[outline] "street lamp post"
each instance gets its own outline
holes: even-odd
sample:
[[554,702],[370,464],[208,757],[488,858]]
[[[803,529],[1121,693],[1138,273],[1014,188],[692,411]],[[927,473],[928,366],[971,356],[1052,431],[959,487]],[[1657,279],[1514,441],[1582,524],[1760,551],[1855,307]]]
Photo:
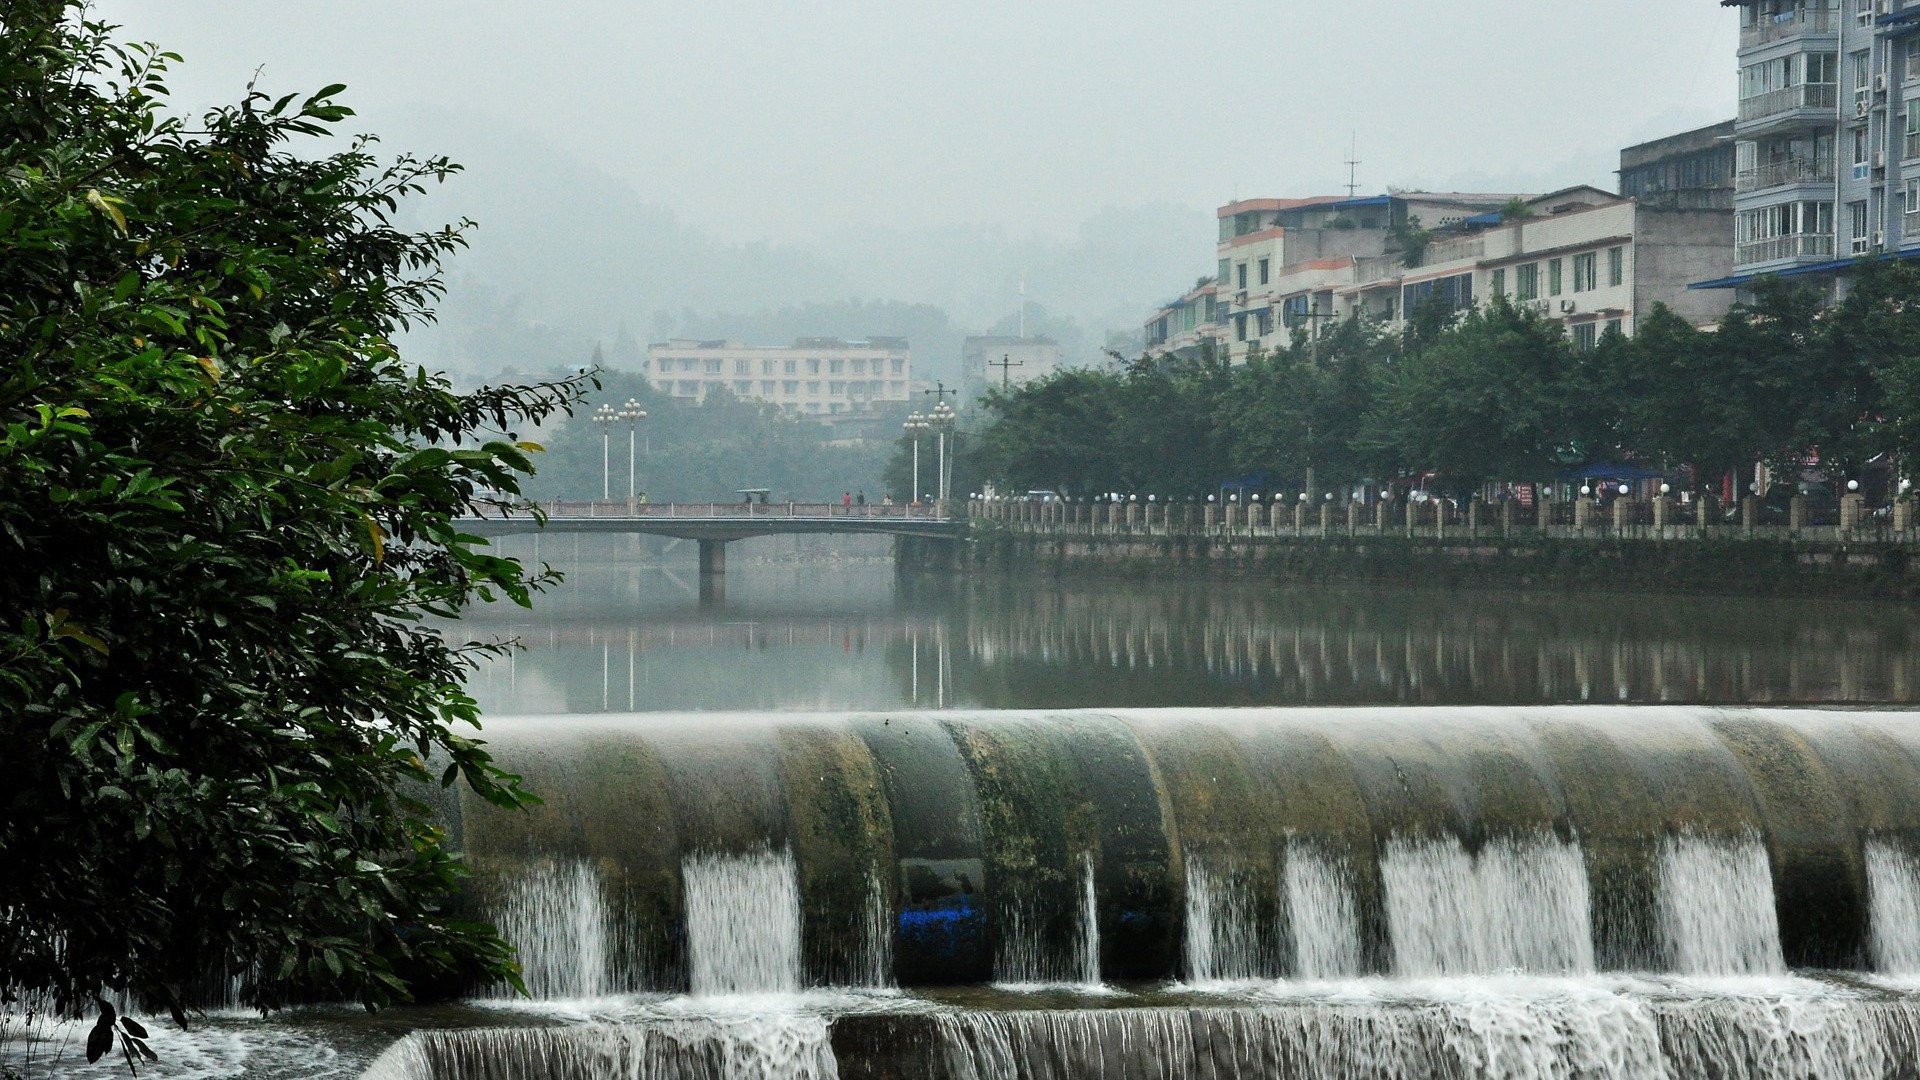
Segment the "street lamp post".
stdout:
[[610,501],[610,436],[611,426],[620,417],[615,409],[608,405],[603,404],[595,412],[592,418],[595,423],[601,426],[603,434],[603,501]]
[[918,506],[921,498],[920,483],[920,445],[921,433],[929,428],[930,424],[927,417],[917,412],[909,414],[903,426],[913,442],[913,481],[910,493],[910,505]]
[[937,403],[930,415],[929,422],[938,436],[938,468],[936,490],[938,503],[944,504],[949,497],[951,457],[949,451],[950,440],[954,425],[955,413],[944,400]]
[[638,423],[646,419],[648,414],[635,399],[629,398],[618,413],[618,417],[629,424],[629,483],[628,499],[631,504],[636,496],[636,470],[635,439]]

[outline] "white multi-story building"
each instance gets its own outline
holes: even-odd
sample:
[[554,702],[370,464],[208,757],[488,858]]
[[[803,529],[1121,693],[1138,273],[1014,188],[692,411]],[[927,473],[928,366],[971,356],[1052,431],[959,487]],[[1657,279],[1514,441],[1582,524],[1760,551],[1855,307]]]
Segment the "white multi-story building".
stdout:
[[1041,379],[1057,371],[1061,365],[1062,351],[1058,343],[1047,337],[969,336],[964,339],[962,347],[962,368],[968,399],[978,399],[988,388],[1018,386]]
[[1758,276],[1776,274],[1834,287],[1854,259],[1879,253],[1920,255],[1920,3],[1915,0],[1721,0],[1741,11],[1734,271],[1730,276],[1700,283],[1701,288],[1742,288]]
[[648,345],[645,373],[658,391],[677,399],[698,402],[720,388],[740,398],[776,404],[788,412],[825,418],[871,413],[905,407],[909,401],[913,359],[906,339],[875,337],[858,342],[832,338],[799,338],[790,346],[753,346],[730,341],[677,340]]
[[1493,297],[1504,297],[1562,324],[1577,345],[1587,349],[1608,329],[1632,336],[1640,318],[1662,303],[1693,324],[1718,322],[1732,303],[1728,294],[1690,289],[1688,284],[1731,268],[1731,248],[1726,241],[1726,210],[1649,206],[1590,187],[1578,187],[1527,201],[1528,215],[1467,222],[1462,230],[1432,242],[1411,267],[1402,254],[1356,261],[1353,284],[1335,291],[1338,314],[1345,319],[1361,313],[1399,328],[1423,304],[1437,301],[1459,311]]

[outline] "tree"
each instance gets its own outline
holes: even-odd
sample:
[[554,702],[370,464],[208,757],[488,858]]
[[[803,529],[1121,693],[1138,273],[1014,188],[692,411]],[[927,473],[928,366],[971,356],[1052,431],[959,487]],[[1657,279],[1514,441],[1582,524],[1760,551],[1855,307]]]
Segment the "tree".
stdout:
[[542,580],[455,531],[456,516],[513,497],[534,448],[506,430],[568,406],[582,380],[457,394],[441,379],[403,365],[391,338],[427,317],[441,290],[437,262],[462,242],[458,227],[411,235],[389,224],[401,201],[457,168],[443,159],[378,161],[365,140],[325,155],[312,142],[349,114],[334,85],[306,98],[249,93],[190,126],[164,113],[166,52],[120,45],[69,1],[0,0],[0,350],[0,758],[9,768],[0,803],[0,986],[76,1012],[102,988],[122,988],[183,1020],[194,983],[245,976],[248,1000],[269,1007],[293,996],[350,994],[376,1006],[437,980],[513,978],[510,949],[491,928],[458,919],[448,904],[463,872],[424,801],[432,786],[462,781],[490,802],[513,808],[530,798],[467,731],[478,711],[460,686],[469,653],[449,646],[424,618],[456,616],[470,600],[504,595],[522,603]]

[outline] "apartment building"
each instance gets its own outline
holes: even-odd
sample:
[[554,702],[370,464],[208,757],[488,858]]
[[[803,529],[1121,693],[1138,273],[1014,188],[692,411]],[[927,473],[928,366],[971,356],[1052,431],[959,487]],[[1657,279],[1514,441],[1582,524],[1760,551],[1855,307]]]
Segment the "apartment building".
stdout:
[[1296,323],[1327,318],[1332,312],[1301,305],[1298,295],[1350,281],[1352,262],[1380,256],[1401,242],[1407,230],[1451,230],[1494,211],[1517,196],[1508,194],[1402,193],[1378,196],[1243,200],[1220,208],[1217,259],[1216,317],[1225,320],[1220,338],[1233,362],[1240,363],[1253,348],[1285,346]]
[[1157,310],[1146,322],[1144,337],[1146,350],[1155,355],[1172,355],[1190,359],[1200,354],[1209,343],[1219,347],[1227,333],[1226,306],[1217,299],[1221,287],[1215,279],[1207,278],[1187,293]]
[[1058,343],[1047,337],[967,336],[962,343],[962,367],[966,393],[970,400],[976,400],[990,387],[1017,386],[1038,380],[1054,373],[1061,366],[1062,352]]
[[1741,288],[1760,275],[1778,274],[1836,288],[1853,259],[1876,253],[1920,254],[1920,3],[1915,0],[1721,0],[1741,10],[1734,273],[1698,284],[1702,288]]
[[[1717,322],[1733,300],[1727,293],[1689,289],[1691,283],[1731,268],[1732,250],[1727,241],[1727,211],[1648,205],[1591,187],[1577,187],[1526,201],[1524,215],[1490,215],[1468,221],[1451,235],[1434,240],[1413,263],[1400,253],[1355,261],[1352,283],[1332,290],[1335,312],[1342,318],[1364,316],[1399,329],[1420,305],[1438,301],[1461,310],[1501,296],[1562,324],[1578,347],[1589,348],[1609,329],[1631,336],[1639,319],[1661,302],[1695,325]],[[1307,299],[1288,297],[1282,302],[1307,303]]]
[[791,346],[758,346],[729,341],[676,340],[648,345],[644,372],[659,392],[687,402],[699,402],[719,388],[743,399],[772,403],[791,413],[821,417],[854,416],[905,407],[910,399],[913,359],[906,339],[875,337],[854,342],[835,338],[799,338]]
[[1619,194],[1647,206],[1677,209],[1701,209],[1733,211],[1735,200],[1735,175],[1737,170],[1736,121],[1729,121],[1657,139],[1622,149],[1619,175]]

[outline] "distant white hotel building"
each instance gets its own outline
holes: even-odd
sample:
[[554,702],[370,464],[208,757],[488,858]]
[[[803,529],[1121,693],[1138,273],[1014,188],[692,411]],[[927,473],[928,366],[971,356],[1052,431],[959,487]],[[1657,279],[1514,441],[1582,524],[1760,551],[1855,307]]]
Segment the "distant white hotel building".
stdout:
[[832,338],[799,338],[791,346],[758,346],[729,341],[676,340],[648,345],[644,372],[659,392],[684,401],[702,401],[721,387],[741,399],[772,403],[791,413],[824,417],[865,414],[905,407],[911,397],[912,361],[908,342],[902,338],[874,337],[859,342]]

